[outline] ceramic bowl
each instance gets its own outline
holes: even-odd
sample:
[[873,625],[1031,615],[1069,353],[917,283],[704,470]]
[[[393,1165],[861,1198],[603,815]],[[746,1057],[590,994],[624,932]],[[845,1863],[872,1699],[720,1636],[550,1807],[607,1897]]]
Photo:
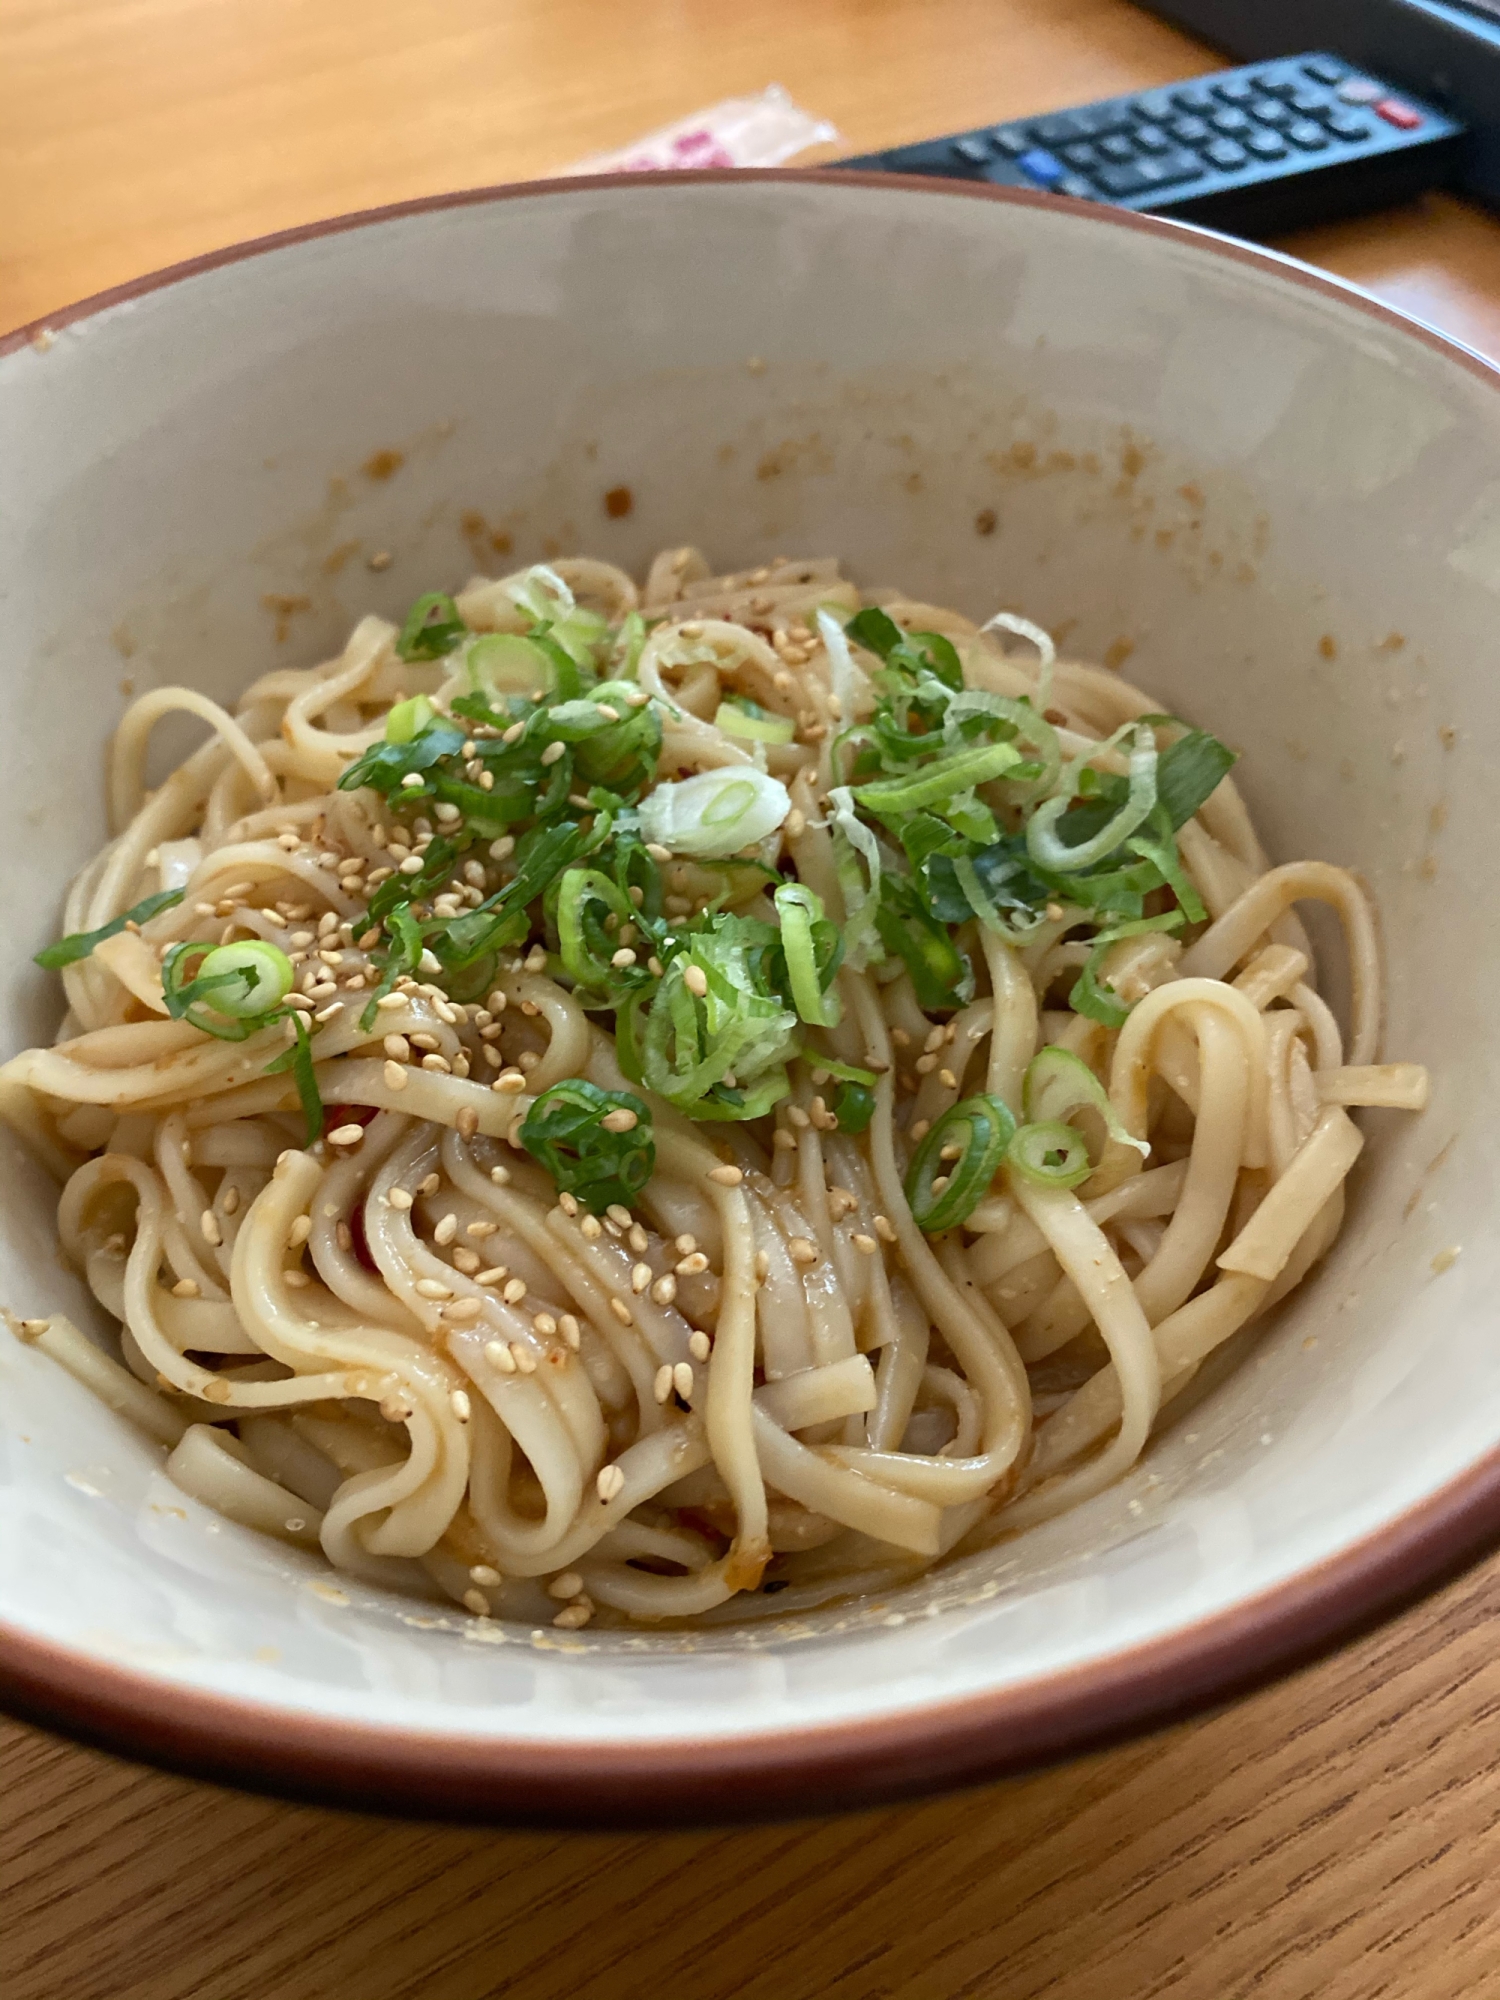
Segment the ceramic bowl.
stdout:
[[[0,761],[7,812],[0,1033],[6,1053],[53,1031],[58,995],[28,955],[54,934],[63,882],[103,838],[101,751],[131,689],[185,679],[225,699],[268,664],[324,657],[365,609],[398,616],[419,591],[579,548],[640,569],[656,547],[691,538],[719,565],[837,551],[855,576],[980,614],[1018,608],[1242,748],[1244,787],[1273,857],[1317,856],[1362,869],[1380,904],[1389,968],[1386,1050],[1432,1066],[1433,1103],[1420,1119],[1375,1113],[1339,1246],[1236,1371],[1162,1436],[1130,1478],[1079,1510],[887,1598],[795,1622],[688,1634],[532,1632],[387,1598],[210,1514],[165,1481],[158,1452],[36,1352],[0,1334],[0,1683],[13,1709],[122,1750],[268,1788],[438,1814],[601,1822],[818,1810],[1002,1772],[1183,1713],[1301,1659],[1473,1558],[1500,1526],[1500,1262],[1490,1212],[1500,1130],[1492,779],[1500,733],[1500,378],[1471,354],[1293,262],[1167,223],[1008,192],[835,175],[706,175],[543,185],[420,203],[243,247],[129,286],[11,338],[0,357]],[[5,1138],[0,1303],[98,1321],[55,1249],[52,1189]]]

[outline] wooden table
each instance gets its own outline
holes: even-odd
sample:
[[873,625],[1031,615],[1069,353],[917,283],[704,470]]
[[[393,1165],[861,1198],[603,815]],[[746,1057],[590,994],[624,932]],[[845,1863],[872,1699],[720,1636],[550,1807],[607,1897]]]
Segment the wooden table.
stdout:
[[[476,2000],[1064,2000],[1444,2000],[1500,1993],[1500,1667],[1485,1619],[1500,1609],[1500,1562],[1493,1562],[1369,1640],[1228,1712],[1019,1783],[858,1818],[757,1831],[659,1836],[528,1836],[414,1827],[230,1796],[0,1724],[0,1986],[9,2000]],[[319,216],[452,187],[537,174],[716,100],[779,79],[859,150],[1169,80],[1213,65],[1208,52],[1114,0],[411,0],[0,0],[0,327],[22,322],[154,265]],[[1445,199],[1306,237],[1289,247],[1500,354],[1500,225]]]

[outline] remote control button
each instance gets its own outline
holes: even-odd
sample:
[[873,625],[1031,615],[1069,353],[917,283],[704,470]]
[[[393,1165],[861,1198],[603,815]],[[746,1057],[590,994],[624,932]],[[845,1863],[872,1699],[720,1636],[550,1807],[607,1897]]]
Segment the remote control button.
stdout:
[[1190,114],[1199,114],[1211,111],[1215,108],[1215,100],[1209,87],[1205,85],[1193,85],[1173,93],[1172,104],[1179,111]]
[[1109,195],[1118,199],[1126,199],[1142,192],[1151,184],[1140,167],[1119,165],[1101,169],[1095,176],[1096,183]]
[[1170,141],[1166,132],[1159,126],[1146,124],[1137,128],[1133,136],[1135,145],[1138,151],[1149,154],[1161,154],[1169,150]]
[[1236,106],[1243,106],[1256,92],[1256,87],[1249,79],[1239,76],[1232,76],[1224,81],[1213,86],[1215,96],[1223,103]]
[[991,149],[984,140],[972,137],[966,137],[952,142],[952,153],[958,158],[972,165],[981,166],[986,165],[991,157]]
[[1245,141],[1246,148],[1258,158],[1265,160],[1282,157],[1287,151],[1286,143],[1278,133],[1266,130],[1259,130],[1249,135]]
[[1218,112],[1211,121],[1214,128],[1220,133],[1229,137],[1241,137],[1252,130],[1252,122],[1243,110],[1231,108]]
[[1327,101],[1323,93],[1305,88],[1297,88],[1285,94],[1285,101],[1294,112],[1304,117],[1317,116],[1324,111]]
[[1061,149],[1061,156],[1069,165],[1077,169],[1088,169],[1099,165],[1102,156],[1100,148],[1090,143],[1075,144]]
[[1384,88],[1371,80],[1363,78],[1351,78],[1340,86],[1337,94],[1345,103],[1360,104],[1374,104],[1385,95]]
[[988,136],[991,146],[1001,154],[1013,158],[1018,157],[1029,149],[1031,142],[1025,129],[1013,127],[999,127],[991,130]]
[[1302,66],[1305,72],[1316,81],[1325,85],[1337,84],[1346,74],[1345,65],[1333,58],[1318,57],[1306,61]]
[[1120,163],[1131,162],[1135,157],[1135,147],[1131,138],[1121,135],[1114,135],[1101,140],[1098,149],[1100,155],[1110,161]]
[[1210,127],[1203,118],[1196,116],[1185,116],[1174,119],[1168,129],[1177,140],[1186,145],[1198,145],[1209,139]]
[[1260,123],[1276,129],[1284,129],[1293,121],[1295,114],[1288,105],[1275,98],[1267,97],[1253,100],[1248,107],[1249,115]]
[[1163,122],[1170,118],[1175,107],[1177,93],[1167,88],[1142,92],[1132,101],[1137,117],[1151,123]]
[[1148,187],[1161,187],[1200,177],[1204,170],[1200,160],[1193,152],[1183,149],[1141,162],[1139,170]]
[[1328,135],[1321,124],[1311,120],[1297,120],[1287,130],[1286,137],[1301,150],[1317,150],[1328,144]]
[[1385,98],[1375,104],[1376,114],[1386,122],[1400,130],[1414,130],[1423,123],[1422,115],[1412,107],[1397,99]]
[[1230,171],[1243,166],[1249,157],[1242,146],[1232,139],[1222,138],[1212,141],[1205,149],[1205,157],[1215,166],[1224,171]]
[[1337,109],[1325,114],[1324,122],[1327,129],[1336,136],[1346,141],[1368,137],[1370,130],[1367,120],[1352,110]]
[[1089,180],[1078,174],[1069,174],[1056,184],[1056,192],[1080,199],[1095,199],[1095,188]]
[[1032,139],[1044,148],[1093,137],[1093,129],[1087,113],[1070,111],[1052,115],[1033,124],[1030,128]]
[[1035,148],[1019,156],[1017,163],[1026,174],[1043,186],[1050,187],[1062,179],[1066,172],[1063,163],[1050,152],[1041,148]]
[[1264,72],[1257,80],[1259,90],[1266,95],[1278,98],[1287,98],[1302,87],[1303,79],[1295,69]]

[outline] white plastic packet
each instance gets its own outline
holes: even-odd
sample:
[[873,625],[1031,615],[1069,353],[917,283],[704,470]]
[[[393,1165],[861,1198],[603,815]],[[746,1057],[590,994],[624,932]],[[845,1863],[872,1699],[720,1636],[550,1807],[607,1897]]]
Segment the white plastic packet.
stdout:
[[558,171],[564,175],[685,170],[699,168],[778,167],[808,147],[839,138],[832,123],[815,118],[798,107],[784,88],[774,83],[755,96],[728,99],[666,126],[617,151],[597,154]]

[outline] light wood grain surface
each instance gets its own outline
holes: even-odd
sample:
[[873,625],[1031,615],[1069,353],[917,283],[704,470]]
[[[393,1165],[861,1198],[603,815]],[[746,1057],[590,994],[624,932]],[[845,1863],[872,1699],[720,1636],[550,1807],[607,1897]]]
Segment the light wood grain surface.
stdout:
[[[1500,1562],[1493,1562],[1370,1640],[1222,1714],[1022,1782],[881,1814],[758,1831],[657,1836],[528,1836],[407,1826],[249,1799],[145,1771],[0,1723],[0,1991],[10,2000],[721,2000],[1458,2000],[1500,1992],[1500,1668],[1489,1622],[1500,1607]],[[724,97],[780,80],[859,150],[1167,80],[1213,66],[1210,53],[1114,0],[0,0],[0,328],[146,270],[245,236],[412,195],[536,174]],[[1500,355],[1500,225],[1444,197],[1286,246]]]

